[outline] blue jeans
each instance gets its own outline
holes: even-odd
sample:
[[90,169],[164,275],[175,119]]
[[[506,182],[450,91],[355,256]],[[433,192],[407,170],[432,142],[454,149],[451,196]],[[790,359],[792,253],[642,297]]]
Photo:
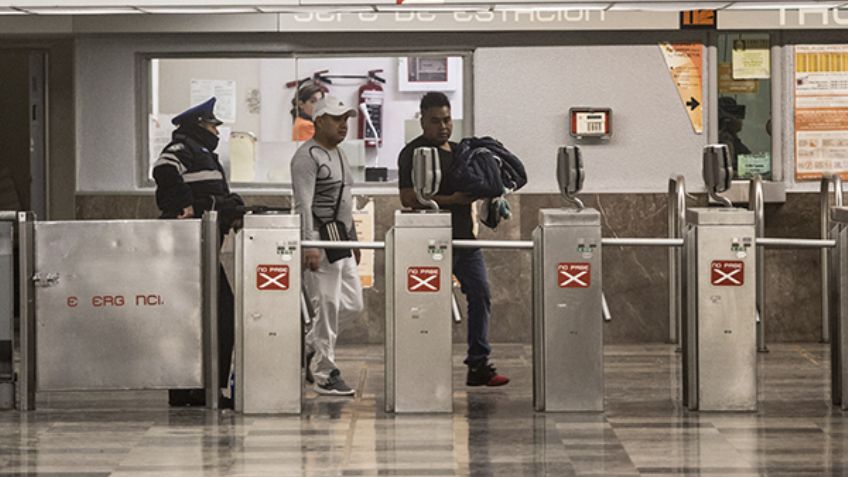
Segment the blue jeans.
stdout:
[[472,366],[487,362],[491,349],[488,340],[488,332],[491,309],[491,298],[484,258],[481,249],[454,249],[453,260],[453,273],[461,283],[461,290],[467,299],[468,307],[467,316],[468,338],[468,349],[465,364]]

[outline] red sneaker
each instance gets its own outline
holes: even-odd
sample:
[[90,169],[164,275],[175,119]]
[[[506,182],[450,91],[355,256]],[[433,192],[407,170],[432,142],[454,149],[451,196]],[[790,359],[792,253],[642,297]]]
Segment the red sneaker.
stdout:
[[469,366],[466,382],[467,386],[501,386],[509,383],[509,378],[497,373],[495,368],[490,363],[485,363],[474,367],[476,366]]

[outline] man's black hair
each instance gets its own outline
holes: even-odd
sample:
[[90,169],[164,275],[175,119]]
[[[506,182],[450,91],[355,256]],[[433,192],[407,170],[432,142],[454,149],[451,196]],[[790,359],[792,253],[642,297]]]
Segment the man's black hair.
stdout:
[[438,107],[436,108],[445,107],[451,108],[450,102],[446,95],[440,92],[428,92],[421,98],[420,105],[420,111],[422,114],[427,110],[431,108]]

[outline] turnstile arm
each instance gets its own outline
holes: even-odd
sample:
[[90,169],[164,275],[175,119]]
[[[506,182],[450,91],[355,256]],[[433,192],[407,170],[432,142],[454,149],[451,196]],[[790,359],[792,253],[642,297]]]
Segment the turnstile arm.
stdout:
[[305,285],[302,284],[300,297],[301,299],[301,314],[304,326],[310,326],[312,322],[313,317],[315,316],[315,312],[311,302],[308,298],[308,296],[306,292]]
[[612,321],[612,319],[608,304],[604,293],[601,294],[602,302],[602,314],[604,321],[608,322]]

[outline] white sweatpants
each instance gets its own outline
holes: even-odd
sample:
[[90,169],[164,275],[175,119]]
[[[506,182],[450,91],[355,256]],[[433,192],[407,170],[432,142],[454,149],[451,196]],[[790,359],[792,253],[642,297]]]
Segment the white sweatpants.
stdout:
[[306,336],[307,351],[316,351],[312,362],[315,368],[314,375],[317,382],[321,383],[327,380],[331,371],[336,368],[334,351],[340,322],[355,318],[363,309],[362,289],[355,260],[352,256],[330,264],[322,250],[319,269],[314,272],[305,268],[303,275],[306,292],[316,312],[316,316],[310,330]]

